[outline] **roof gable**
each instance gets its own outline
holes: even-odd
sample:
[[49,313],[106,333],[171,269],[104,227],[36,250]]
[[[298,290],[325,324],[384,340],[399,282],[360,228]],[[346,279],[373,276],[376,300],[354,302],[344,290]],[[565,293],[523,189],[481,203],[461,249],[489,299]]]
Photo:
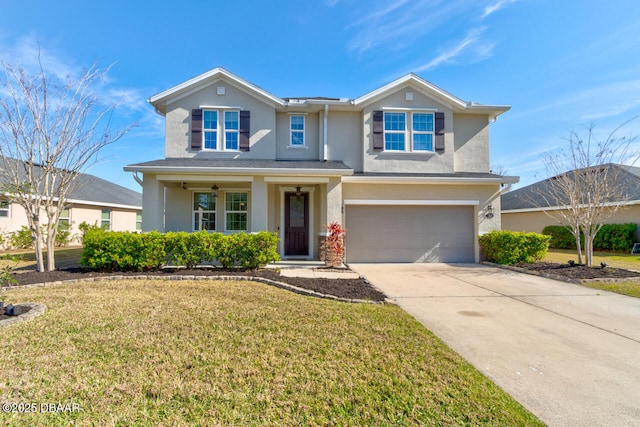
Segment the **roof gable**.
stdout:
[[209,71],[157,94],[149,98],[148,102],[154,106],[159,113],[166,114],[166,105],[171,102],[175,101],[223,80],[228,82],[238,89],[243,91],[268,104],[282,107],[286,105],[286,101],[247,81],[241,78],[221,67],[217,67]]
[[487,114],[493,118],[510,109],[510,106],[485,105],[472,102],[468,102],[461,99],[442,89],[430,82],[413,73],[409,73],[404,76],[399,78],[354,100],[354,105],[361,108],[388,96],[400,90],[404,87],[409,86],[429,97],[449,107],[455,112],[461,113],[480,114]]

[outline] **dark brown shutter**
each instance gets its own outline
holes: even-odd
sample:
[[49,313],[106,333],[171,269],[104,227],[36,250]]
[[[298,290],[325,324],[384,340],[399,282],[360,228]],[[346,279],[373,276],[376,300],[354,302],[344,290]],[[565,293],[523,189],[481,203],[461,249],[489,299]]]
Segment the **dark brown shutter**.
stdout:
[[384,132],[383,119],[384,121],[383,111],[373,111],[373,150],[384,150]]
[[239,150],[248,152],[250,149],[250,111],[241,110],[239,115],[240,119],[239,128]]
[[439,153],[444,153],[445,149],[444,137],[445,133],[445,117],[443,112],[435,112],[435,129],[434,127],[435,134],[435,151]]
[[202,109],[192,109],[191,120],[191,151],[200,151],[202,148],[202,142],[203,138],[202,134],[203,122],[203,116]]

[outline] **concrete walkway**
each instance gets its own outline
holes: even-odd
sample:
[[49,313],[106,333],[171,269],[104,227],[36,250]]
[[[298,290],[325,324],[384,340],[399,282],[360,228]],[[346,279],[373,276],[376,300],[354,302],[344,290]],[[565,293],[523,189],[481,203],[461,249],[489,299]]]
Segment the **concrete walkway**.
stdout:
[[640,299],[633,298],[543,278],[475,264],[357,264],[349,266],[393,299],[405,310],[547,424],[553,426],[640,426]]

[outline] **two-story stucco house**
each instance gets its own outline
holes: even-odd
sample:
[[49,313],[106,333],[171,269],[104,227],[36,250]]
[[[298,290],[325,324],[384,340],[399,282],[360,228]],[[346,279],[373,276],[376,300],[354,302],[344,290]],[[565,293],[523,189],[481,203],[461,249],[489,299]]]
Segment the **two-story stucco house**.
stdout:
[[165,158],[126,166],[124,170],[142,174],[143,188],[143,230],[178,231],[213,230],[227,232],[270,230],[281,237],[279,251],[283,258],[317,259],[325,225],[337,221],[347,229],[346,248],[347,262],[478,262],[477,234],[500,228],[500,194],[502,185],[517,182],[518,178],[490,174],[489,124],[510,107],[485,105],[464,101],[411,73],[358,98],[280,98],[220,67],[212,70],[151,97],[149,101],[166,120]]

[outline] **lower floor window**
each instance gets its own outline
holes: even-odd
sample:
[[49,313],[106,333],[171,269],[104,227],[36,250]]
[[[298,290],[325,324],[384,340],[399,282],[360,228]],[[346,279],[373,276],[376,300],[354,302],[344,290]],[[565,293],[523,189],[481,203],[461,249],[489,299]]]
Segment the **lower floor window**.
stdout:
[[225,194],[225,199],[226,231],[246,231],[248,228],[247,220],[248,210],[248,197],[247,193],[241,192],[229,192]]
[[216,197],[210,192],[195,192],[193,202],[193,230],[198,231],[204,230],[211,231],[215,231],[216,227]]
[[0,200],[0,217],[4,217],[7,218],[10,216],[9,213],[9,201],[7,200]]
[[141,231],[142,229],[142,212],[136,212],[136,231]]
[[64,207],[66,208],[63,208],[60,214],[58,222],[58,227],[62,229],[63,230],[68,230],[70,227],[70,208],[68,207]]
[[104,230],[110,230],[111,228],[111,210],[109,209],[102,209],[101,216],[101,228]]

